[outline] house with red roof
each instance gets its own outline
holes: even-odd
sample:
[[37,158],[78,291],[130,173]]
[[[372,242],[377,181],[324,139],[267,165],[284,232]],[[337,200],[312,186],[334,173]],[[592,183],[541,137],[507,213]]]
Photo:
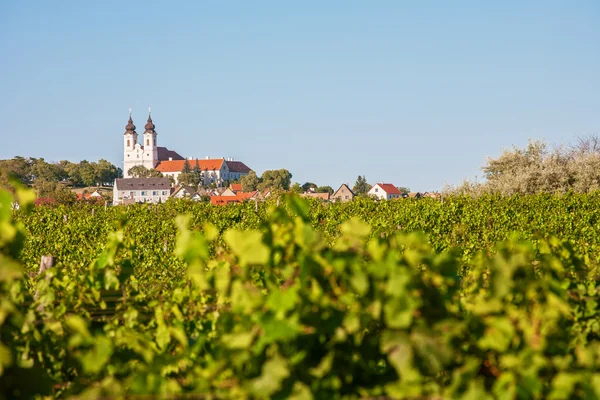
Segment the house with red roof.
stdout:
[[395,185],[387,183],[377,183],[369,190],[368,195],[373,196],[381,200],[388,200],[401,198],[402,194]]

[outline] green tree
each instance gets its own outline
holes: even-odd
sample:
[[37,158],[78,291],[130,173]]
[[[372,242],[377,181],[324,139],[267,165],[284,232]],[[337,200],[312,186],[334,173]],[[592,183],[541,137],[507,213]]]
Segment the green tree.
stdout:
[[53,193],[49,197],[55,200],[59,204],[72,205],[77,201],[77,197],[75,193],[74,193],[69,189],[63,186],[58,185]]
[[191,172],[193,173],[198,183],[200,183],[202,174],[202,172],[199,166],[198,160],[196,158],[196,160],[193,167]]
[[362,195],[362,196],[367,195],[368,191],[371,189],[371,185],[369,185],[364,175],[362,176],[359,175],[352,190],[357,196]]
[[99,181],[96,168],[95,163],[91,163],[86,160],[80,162],[79,166],[81,179],[81,183],[86,186],[92,186],[97,185],[98,181]]
[[185,161],[182,168],[181,173],[191,173],[192,171],[191,166],[188,160],[189,159],[185,159]]
[[257,190],[260,183],[261,183],[255,171],[250,171],[248,175],[243,176],[240,178],[240,182],[242,185],[242,190],[246,192]]
[[129,169],[128,174],[132,177],[137,178],[148,177],[149,175],[149,171],[145,166],[141,165],[137,165]]
[[297,193],[302,193],[306,191],[304,189],[303,191],[303,186],[299,186],[301,185],[297,182],[295,182],[290,189],[292,192]]
[[190,186],[197,187],[199,183],[199,177],[194,174],[195,173],[189,172],[187,173],[183,173],[179,174],[178,179],[178,184],[181,185],[186,185]]
[[330,195],[334,193],[334,189],[330,186],[320,186],[322,187],[318,187],[316,190],[317,193],[329,193]]
[[280,169],[278,170],[270,170],[264,171],[261,177],[261,181],[258,187],[259,190],[263,190],[268,188],[274,190],[289,190],[291,183],[292,174],[288,170],[284,169]]
[[408,187],[398,186],[397,189],[403,194],[405,194],[410,193],[410,189]]
[[312,187],[312,189],[317,189],[317,185],[315,183],[309,182],[305,182],[301,187],[302,191],[305,192],[309,191]]
[[96,171],[99,181],[100,185],[112,184],[118,176],[118,170],[116,166],[104,159],[100,159],[96,165],[95,164]]
[[36,179],[36,180],[33,186],[34,187],[38,197],[47,198],[52,198],[58,186],[56,182],[43,179]]

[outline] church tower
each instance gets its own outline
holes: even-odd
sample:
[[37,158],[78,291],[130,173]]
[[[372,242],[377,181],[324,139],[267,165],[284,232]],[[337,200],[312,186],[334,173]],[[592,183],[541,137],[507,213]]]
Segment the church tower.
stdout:
[[127,122],[126,129],[124,135],[124,156],[123,173],[125,178],[129,177],[128,170],[139,163],[139,157],[136,161],[134,153],[135,153],[138,137],[135,126],[133,122],[130,109],[128,124]]
[[143,164],[146,168],[151,169],[157,165],[158,159],[157,134],[151,116],[151,111],[149,108],[149,113],[147,122],[145,126],[145,131],[143,135]]

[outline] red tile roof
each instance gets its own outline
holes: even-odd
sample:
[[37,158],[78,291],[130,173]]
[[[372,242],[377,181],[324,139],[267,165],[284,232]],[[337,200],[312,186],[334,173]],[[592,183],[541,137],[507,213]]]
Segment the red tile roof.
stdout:
[[394,194],[401,195],[401,192],[392,184],[380,183],[376,184],[385,192],[388,194]]
[[257,194],[257,191],[253,191],[251,192],[240,192],[236,193],[236,197],[241,201],[246,200],[251,198]]
[[240,201],[237,197],[229,196],[211,196],[210,199],[211,200],[211,204],[216,205],[225,205],[231,203],[239,203]]
[[241,191],[243,190],[242,185],[243,184],[238,183],[234,183],[232,184],[231,185],[231,190],[235,192]]
[[[225,160],[221,159],[207,159],[202,160],[189,160],[190,167],[193,169],[196,164],[200,167],[201,170],[206,170],[210,171],[215,170],[220,170],[222,167]],[[160,161],[155,169],[161,172],[181,172],[185,163],[185,160],[173,160],[171,161]]]

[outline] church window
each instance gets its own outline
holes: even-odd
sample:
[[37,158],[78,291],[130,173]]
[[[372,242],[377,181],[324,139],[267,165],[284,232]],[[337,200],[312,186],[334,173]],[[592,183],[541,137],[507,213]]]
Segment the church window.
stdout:
[[147,139],[146,144],[148,147],[150,144],[150,143],[149,139]]
[[130,141],[128,138],[127,143],[128,148],[130,145]]

